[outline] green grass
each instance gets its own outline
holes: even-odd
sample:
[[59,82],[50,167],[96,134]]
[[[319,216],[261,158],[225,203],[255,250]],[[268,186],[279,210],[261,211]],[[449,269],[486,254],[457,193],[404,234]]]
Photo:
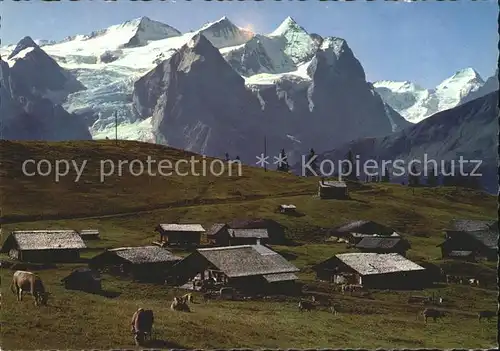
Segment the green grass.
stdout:
[[[392,227],[408,238],[412,246],[407,256],[415,261],[445,267],[450,271],[478,274],[496,282],[496,263],[464,263],[440,260],[440,253],[436,245],[443,240],[443,230],[453,218],[489,219],[496,217],[496,198],[480,192],[455,188],[416,189],[414,194],[405,186],[386,184],[366,184],[358,188],[352,184],[350,201],[320,200],[315,195],[318,179],[305,178],[249,167],[243,167],[243,177],[112,177],[101,183],[96,172],[100,159],[131,159],[148,157],[174,160],[187,156],[183,152],[158,146],[131,142],[114,142],[50,143],[15,143],[1,141],[3,161],[0,185],[3,199],[2,215],[7,224],[2,227],[4,233],[16,229],[61,228],[99,228],[103,240],[87,242],[90,248],[81,255],[88,259],[106,247],[148,244],[157,237],[152,229],[160,222],[200,223],[205,226],[238,218],[264,217],[276,220],[287,227],[287,236],[297,242],[299,246],[279,246],[273,247],[301,269],[299,277],[311,289],[328,293],[340,305],[341,313],[336,316],[320,311],[302,314],[298,312],[296,301],[275,302],[216,302],[194,304],[192,313],[174,313],[168,307],[177,289],[131,282],[105,275],[103,288],[121,294],[114,298],[64,290],[59,281],[77,265],[59,265],[54,269],[38,271],[52,294],[49,307],[35,308],[29,296],[22,302],[17,302],[8,287],[13,271],[2,268],[2,349],[131,348],[134,342],[129,332],[129,322],[134,310],[140,306],[154,309],[156,319],[155,328],[158,337],[169,342],[155,347],[199,348],[410,348],[489,348],[496,344],[496,323],[477,322],[474,312],[484,309],[497,309],[497,290],[453,285],[444,285],[413,294],[436,294],[445,297],[445,307],[452,314],[441,322],[425,324],[416,314],[424,307],[405,303],[411,292],[375,291],[371,300],[339,294],[329,285],[315,281],[311,269],[312,265],[337,253],[349,251],[342,243],[324,243],[324,229],[357,219],[374,220]],[[80,183],[68,178],[58,183],[43,177],[23,177],[20,173],[22,161],[29,158],[72,159],[76,154],[80,160],[92,158]],[[291,217],[276,213],[275,208],[282,203],[294,203],[305,216]]]

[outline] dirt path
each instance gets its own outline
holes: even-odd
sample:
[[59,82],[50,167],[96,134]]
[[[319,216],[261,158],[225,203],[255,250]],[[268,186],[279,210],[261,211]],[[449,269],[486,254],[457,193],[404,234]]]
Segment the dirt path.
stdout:
[[79,219],[83,220],[94,219],[101,219],[131,216],[141,214],[145,214],[160,210],[164,210],[176,208],[185,208],[199,206],[246,203],[266,199],[273,199],[311,195],[315,193],[310,192],[296,192],[273,195],[257,195],[247,196],[243,198],[239,197],[219,199],[202,199],[184,200],[170,203],[160,204],[153,206],[143,206],[127,211],[115,212],[98,214],[94,215],[90,214],[73,214],[61,215],[55,214],[34,216],[32,215],[26,215],[2,216],[0,220],[0,224],[11,224],[55,220],[70,220]]

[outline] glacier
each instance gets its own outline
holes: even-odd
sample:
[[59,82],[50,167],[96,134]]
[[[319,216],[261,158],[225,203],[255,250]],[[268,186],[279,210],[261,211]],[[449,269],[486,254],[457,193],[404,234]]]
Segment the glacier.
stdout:
[[485,83],[479,74],[473,68],[466,68],[456,72],[450,77],[446,79],[432,89],[427,89],[408,81],[401,82],[389,81],[378,81],[373,83],[375,89],[386,103],[387,103],[407,120],[414,123],[417,123],[436,113],[456,107],[466,101],[468,96],[479,90]]

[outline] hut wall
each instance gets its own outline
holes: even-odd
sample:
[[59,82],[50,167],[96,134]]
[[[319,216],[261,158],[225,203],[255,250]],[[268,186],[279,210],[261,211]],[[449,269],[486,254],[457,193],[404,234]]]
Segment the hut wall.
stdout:
[[215,235],[215,238],[213,239],[216,245],[221,246],[228,246],[229,244],[229,234],[227,230],[223,230]]
[[69,250],[62,249],[57,250],[37,250],[21,251],[18,259],[27,262],[74,262],[79,260],[80,256],[79,250],[75,249],[67,249]]
[[345,199],[347,196],[347,187],[321,187],[320,185],[319,190],[319,194],[320,198],[325,199]]
[[363,285],[370,288],[378,288],[385,289],[390,288],[395,289],[422,288],[426,286],[428,282],[427,275],[425,271],[410,271],[408,272],[397,272],[388,274],[372,275],[362,276],[361,280]]
[[294,296],[298,295],[300,292],[300,286],[297,282],[293,280],[288,280],[290,281],[281,281],[270,283],[265,284],[263,287],[267,293],[272,294],[276,294]]
[[167,232],[163,231],[161,233],[161,241],[166,242],[171,245],[192,245],[194,244],[199,245],[201,241],[201,232],[179,232],[171,231]]
[[262,244],[264,244],[268,242],[268,239],[264,238],[263,239],[251,238],[231,238],[230,240],[230,244],[231,246],[244,245],[255,245],[259,243]]

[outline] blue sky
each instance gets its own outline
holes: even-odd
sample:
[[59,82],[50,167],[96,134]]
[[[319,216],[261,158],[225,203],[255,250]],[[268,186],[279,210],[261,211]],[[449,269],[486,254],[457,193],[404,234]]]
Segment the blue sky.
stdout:
[[237,25],[254,27],[256,32],[267,33],[277,27],[286,16],[290,16],[311,33],[341,37],[346,40],[365,69],[368,80],[410,80],[430,89],[462,68],[473,67],[485,79],[494,74],[498,58],[498,3],[492,0],[420,1],[412,3],[377,0],[370,2],[360,0],[353,2],[331,1],[271,1],[206,1],[198,0],[140,1],[120,0],[109,2],[98,0],[63,1],[49,3],[37,0],[16,2],[7,0],[0,3],[2,18],[0,33],[3,45],[13,43],[27,35],[37,39],[59,40],[69,35],[84,34],[138,17],[145,16],[164,22],[184,32],[198,28],[204,23],[216,20],[225,15]]

